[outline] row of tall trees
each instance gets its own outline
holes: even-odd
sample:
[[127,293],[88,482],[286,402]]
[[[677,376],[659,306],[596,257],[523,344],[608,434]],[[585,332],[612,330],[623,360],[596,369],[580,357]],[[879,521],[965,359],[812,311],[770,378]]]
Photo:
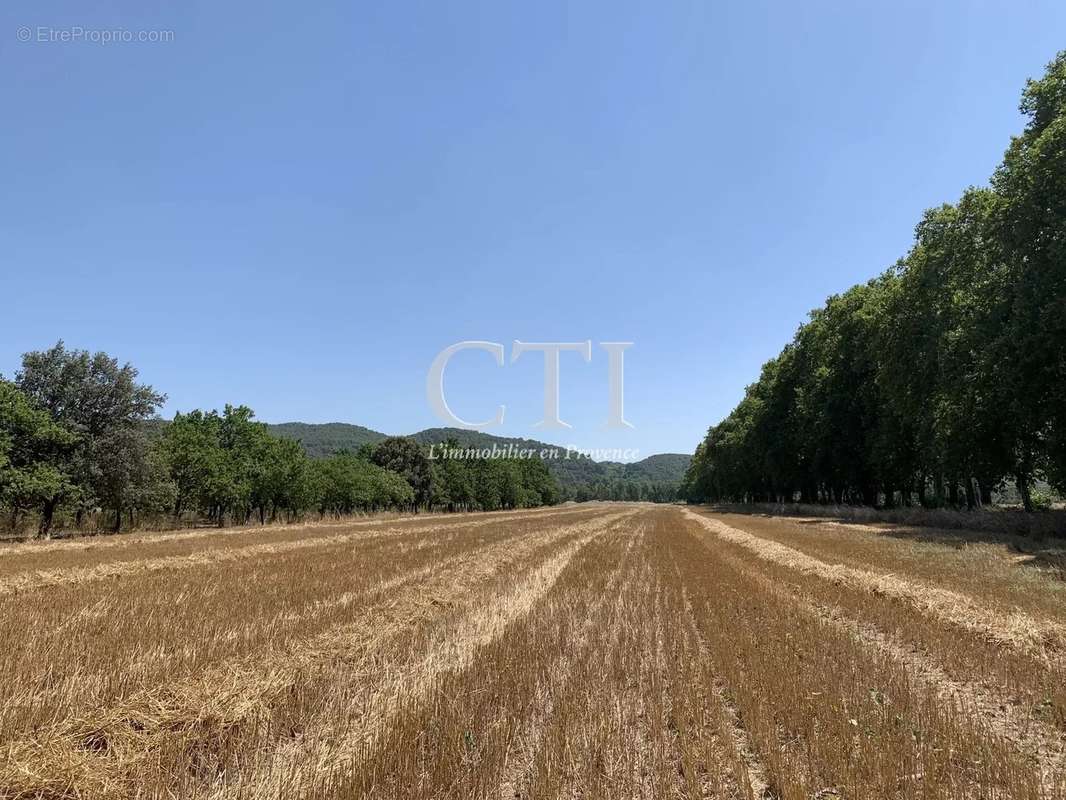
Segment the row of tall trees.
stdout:
[[[453,511],[477,509],[494,510],[555,504],[563,498],[560,488],[544,461],[538,458],[480,458],[474,459],[434,458],[431,464],[431,486],[432,506]],[[460,445],[454,440],[445,442],[444,450],[456,450]]]
[[677,500],[679,495],[677,482],[644,481],[625,478],[612,479],[607,479],[596,481],[573,488],[570,493],[573,500],[577,502],[596,501],[635,501],[665,503],[671,503]]
[[510,459],[432,461],[426,448],[406,437],[393,437],[355,452],[311,460],[298,442],[274,437],[247,406],[228,406],[222,411],[180,413],[167,423],[156,416],[166,397],[138,381],[138,371],[106,355],[68,349],[61,341],[48,351],[27,353],[13,382],[0,378],[0,509],[14,530],[32,516],[40,536],[48,536],[58,522],[78,529],[103,520],[115,531],[142,518],[242,523],[251,520],[294,520],[308,513],[339,515],[388,509],[490,510],[536,506],[559,501],[559,488],[542,461]]
[[1022,134],[1013,139],[988,188],[970,188],[957,203],[928,211],[918,226],[912,251],[882,276],[828,300],[747,390],[742,402],[700,443],[682,489],[689,500],[845,502],[868,504],[901,502],[972,507],[990,501],[994,488],[1010,480],[1027,508],[1032,508],[1032,487],[1039,478],[1066,490],[1066,56],[1063,52],[1049,66],[1043,78],[1028,82],[1020,107],[1029,120]]

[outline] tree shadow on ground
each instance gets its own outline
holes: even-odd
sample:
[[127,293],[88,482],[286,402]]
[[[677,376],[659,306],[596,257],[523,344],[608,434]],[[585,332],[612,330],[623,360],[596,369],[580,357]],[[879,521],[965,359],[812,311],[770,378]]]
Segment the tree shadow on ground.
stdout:
[[[958,526],[973,521],[973,527],[935,527],[931,524],[910,524],[875,518],[882,513],[874,510],[862,510],[863,518],[855,518],[846,514],[832,514],[824,513],[813,516],[804,515],[801,510],[794,513],[774,513],[761,509],[747,510],[731,506],[727,508],[714,508],[715,512],[763,518],[787,520],[795,524],[805,526],[831,526],[846,529],[850,527],[876,530],[878,535],[919,544],[928,544],[961,551],[973,545],[997,545],[1018,556],[1015,564],[1052,573],[1066,582],[1066,540],[1062,533],[1037,532],[1029,535],[1008,531],[982,528],[981,524],[990,520],[979,517],[981,513],[1015,516],[1024,512],[1005,511],[939,514],[941,518],[946,516]],[[1055,529],[1063,518],[1060,512],[1046,512],[1040,515]],[[998,525],[1012,524],[1014,520],[991,520]],[[922,511],[908,512],[917,515]]]

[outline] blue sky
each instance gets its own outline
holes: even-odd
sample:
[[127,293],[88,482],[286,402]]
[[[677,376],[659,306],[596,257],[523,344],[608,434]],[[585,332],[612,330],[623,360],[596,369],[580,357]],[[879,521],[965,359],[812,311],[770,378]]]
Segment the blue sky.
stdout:
[[[905,253],[921,211],[986,181],[1022,120],[1016,109],[1023,83],[1066,45],[1066,5],[1059,2],[701,3],[324,3],[308,4],[135,2],[11,2],[0,9],[0,74],[4,119],[0,132],[0,373],[11,376],[23,351],[65,342],[127,359],[170,398],[165,412],[246,402],[266,421],[349,421],[392,433],[439,425],[424,397],[426,372],[438,350],[462,340],[524,341],[594,341],[591,365],[572,353],[562,356],[562,417],[573,430],[539,434],[542,364],[533,353],[500,370],[484,352],[458,355],[447,371],[447,401],[462,418],[483,419],[505,403],[506,425],[490,432],[596,447],[690,452],[824,297],[877,274]],[[626,413],[633,431],[607,430],[607,360],[597,341],[633,341],[626,355]],[[38,41],[81,30],[171,31],[169,42]]]

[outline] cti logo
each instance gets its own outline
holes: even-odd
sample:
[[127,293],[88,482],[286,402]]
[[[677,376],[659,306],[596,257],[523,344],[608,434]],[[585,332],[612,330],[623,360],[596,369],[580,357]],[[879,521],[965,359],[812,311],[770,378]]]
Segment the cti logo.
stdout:
[[[504,344],[485,341],[463,341],[451,345],[438,353],[430,367],[426,380],[427,401],[438,417],[456,427],[472,430],[481,430],[503,424],[506,407],[500,404],[493,418],[479,422],[469,422],[461,419],[452,412],[445,398],[443,381],[445,368],[452,356],[461,351],[474,349],[487,351],[494,356],[497,366],[504,367]],[[528,351],[542,351],[544,355],[544,418],[533,427],[545,429],[565,429],[573,427],[559,418],[560,353],[564,351],[577,351],[588,364],[592,358],[592,342],[549,342],[533,343],[514,340],[512,350],[511,363],[516,362],[522,354]],[[634,428],[623,416],[624,386],[624,352],[633,342],[601,342],[599,346],[608,352],[609,411],[607,428]]]

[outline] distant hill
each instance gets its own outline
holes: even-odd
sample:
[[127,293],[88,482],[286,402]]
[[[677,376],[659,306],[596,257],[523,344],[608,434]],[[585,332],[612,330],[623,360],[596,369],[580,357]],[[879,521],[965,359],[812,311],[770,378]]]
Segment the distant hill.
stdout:
[[[556,449],[560,457],[546,459],[549,470],[564,489],[616,480],[671,484],[680,482],[692,457],[687,454],[657,454],[636,462],[626,463],[603,461],[597,462],[588,457],[573,455],[566,459],[564,448],[531,439],[502,437],[458,428],[431,428],[410,435],[412,439],[427,445],[454,439],[461,447],[479,448],[508,447],[537,450]],[[378,442],[386,438],[385,434],[360,426],[343,423],[312,424],[292,422],[268,426],[273,434],[300,442],[311,458],[324,458],[341,451],[355,451],[365,444]]]
[[301,443],[310,458],[325,458],[343,451],[357,451],[362,445],[375,443],[388,437],[384,434],[361,426],[344,423],[311,424],[295,422],[268,425],[272,434],[281,438],[293,439]]
[[688,468],[692,457],[688,454],[665,453],[650,456],[638,462],[629,463],[624,465],[624,477],[628,479],[655,482],[679,482]]

